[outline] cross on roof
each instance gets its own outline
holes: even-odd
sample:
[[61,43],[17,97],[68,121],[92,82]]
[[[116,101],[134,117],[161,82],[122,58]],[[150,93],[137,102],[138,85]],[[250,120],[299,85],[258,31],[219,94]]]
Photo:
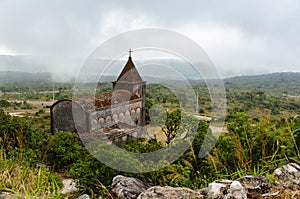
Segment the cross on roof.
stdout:
[[129,50],[129,57],[131,57],[131,53],[133,52],[130,48]]

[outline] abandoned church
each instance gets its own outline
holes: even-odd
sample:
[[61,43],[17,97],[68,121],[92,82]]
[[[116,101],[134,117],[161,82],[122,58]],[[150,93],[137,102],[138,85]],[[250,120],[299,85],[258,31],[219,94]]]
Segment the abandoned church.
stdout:
[[114,140],[125,139],[129,136],[136,137],[141,129],[145,126],[145,105],[146,83],[141,77],[132,60],[131,51],[129,51],[129,56],[128,60],[116,81],[112,81],[112,92],[97,93],[95,96],[86,96],[69,99],[60,100],[54,103],[51,107],[51,127],[53,133],[60,131],[76,132],[81,136],[94,137],[113,141]]

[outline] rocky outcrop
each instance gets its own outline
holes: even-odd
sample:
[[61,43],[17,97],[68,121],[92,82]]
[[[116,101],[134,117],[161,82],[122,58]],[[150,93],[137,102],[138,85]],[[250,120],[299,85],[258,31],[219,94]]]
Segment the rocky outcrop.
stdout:
[[112,183],[111,190],[112,195],[116,198],[125,199],[152,199],[160,198],[165,199],[174,198],[187,199],[191,198],[202,199],[235,199],[258,198],[270,199],[273,198],[286,198],[287,195],[291,198],[300,198],[300,166],[294,163],[291,163],[279,168],[274,171],[274,176],[277,182],[272,186],[266,176],[254,176],[248,175],[233,181],[231,180],[218,180],[211,183],[205,188],[196,191],[186,188],[176,188],[167,186],[163,187],[159,186],[152,186],[137,179],[119,175],[114,178]]
[[247,193],[245,189],[241,184],[239,181],[223,180],[219,181],[217,181],[213,182],[208,185],[208,189],[207,198],[216,199],[222,198],[239,199],[246,199],[247,197]]
[[276,169],[273,173],[274,177],[277,178],[279,184],[285,188],[288,188],[294,190],[299,190],[300,184],[300,165],[299,165],[295,163],[290,163],[288,164],[283,166]]
[[265,176],[253,176],[249,175],[238,179],[236,180],[239,181],[246,190],[249,196],[250,194],[252,198],[258,197],[258,199],[261,195],[269,192],[272,186],[271,185],[267,177]]
[[[248,198],[252,199],[257,198],[270,199],[279,198],[277,199],[286,198],[296,199],[300,198],[300,165],[292,162],[276,169],[273,174],[275,181],[272,186],[266,176],[250,176],[250,175],[234,180],[218,180],[211,183],[205,188],[196,191],[186,188],[177,187],[177,188],[166,186],[165,187],[159,186],[153,186],[138,179],[127,177],[120,175],[114,177],[112,183],[110,192],[112,197],[118,199],[155,199],[159,198],[166,199],[188,199],[192,198],[199,199],[244,199]],[[70,193],[76,190],[74,181],[68,179],[63,180],[64,187],[61,193]],[[11,193],[4,192],[0,194],[0,199],[25,198],[25,196],[18,195]],[[77,199],[90,199],[88,195],[84,194]]]
[[176,188],[167,186],[163,187],[159,186],[155,186],[148,189],[144,192],[139,195],[138,199],[158,199],[156,198],[163,199],[182,199],[189,198],[198,199],[202,199],[205,197],[204,196],[200,194],[200,193],[187,188]]
[[150,188],[150,185],[139,180],[134,178],[127,177],[120,175],[114,177],[112,182],[111,189],[111,194],[115,197],[121,199],[135,199],[143,192]]
[[72,179],[64,179],[62,180],[63,186],[61,192],[62,194],[66,194],[78,191],[78,187],[77,189],[76,184],[74,180]]

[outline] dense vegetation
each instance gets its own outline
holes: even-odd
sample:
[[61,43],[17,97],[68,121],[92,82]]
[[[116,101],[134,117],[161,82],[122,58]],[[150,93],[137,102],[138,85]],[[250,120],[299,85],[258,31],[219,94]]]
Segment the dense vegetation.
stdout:
[[[210,139],[216,139],[209,129],[209,122],[196,120],[191,116],[178,110],[179,106],[174,95],[165,88],[158,85],[148,85],[147,90],[147,103],[148,113],[156,109],[150,109],[153,105],[158,104],[170,109],[167,113],[166,121],[162,126],[162,133],[168,138],[164,141],[154,138],[137,142],[130,139],[120,145],[124,149],[138,153],[144,153],[157,150],[174,141],[174,135],[181,133],[177,126],[183,125],[187,128],[196,123],[195,138],[188,149],[181,157],[164,168],[153,172],[135,174],[122,172],[112,169],[98,161],[87,151],[78,138],[77,134],[68,132],[59,132],[53,135],[50,131],[50,119],[46,107],[26,106],[26,101],[35,99],[36,93],[31,96],[25,95],[28,91],[23,90],[20,103],[11,101],[19,96],[15,94],[13,83],[9,84],[12,90],[5,89],[0,102],[2,109],[0,113],[0,191],[9,191],[22,194],[47,198],[52,197],[62,198],[67,196],[58,193],[62,186],[60,177],[71,177],[77,180],[79,187],[79,193],[67,197],[73,197],[84,192],[94,196],[99,195],[109,196],[109,191],[112,178],[118,174],[135,177],[147,182],[159,185],[182,186],[197,189],[204,187],[213,180],[222,178],[233,179],[247,174],[258,175],[266,175],[272,179],[272,173],[275,168],[288,162],[300,162],[300,137],[299,133],[300,121],[297,116],[300,112],[300,103],[298,98],[300,90],[296,85],[300,85],[299,80],[294,79],[294,74],[290,74],[293,82],[288,81],[289,74],[284,74],[284,81],[280,81],[281,76],[276,74],[273,78],[261,76],[257,77],[229,79],[225,81],[228,105],[228,112],[226,118],[227,131],[220,135],[214,148],[206,157],[199,159],[198,155],[204,136],[208,134]],[[211,109],[208,90],[202,82],[194,82],[193,87],[199,94],[199,113],[209,117]],[[27,117],[19,117],[11,116],[7,112],[14,110],[25,110],[33,109],[40,113]],[[69,84],[57,84],[61,88],[60,95],[71,95]],[[109,84],[100,84],[99,91],[109,91]],[[118,159],[118,154],[112,154],[112,158]],[[49,90],[53,89],[52,84],[48,84]],[[148,119],[156,120],[156,116]]]

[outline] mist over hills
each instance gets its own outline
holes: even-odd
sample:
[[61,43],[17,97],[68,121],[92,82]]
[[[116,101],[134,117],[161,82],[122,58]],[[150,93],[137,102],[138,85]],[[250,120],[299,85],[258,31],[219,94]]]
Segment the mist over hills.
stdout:
[[52,75],[53,74],[44,72],[38,73],[32,73],[16,71],[0,71],[0,82],[52,82]]
[[[86,70],[85,68],[81,68],[84,62],[89,71],[83,71],[92,76],[86,77],[86,81],[93,80],[105,81],[110,82],[115,80],[121,71],[127,60],[118,60],[111,62],[111,60],[90,60],[86,61],[78,58],[70,58],[22,55],[23,56],[14,56],[0,55],[0,82],[27,82],[31,81],[50,82],[68,82],[72,83],[81,69]],[[169,59],[135,60],[133,61],[144,79],[149,82],[155,82],[163,79],[178,80],[186,78],[190,80],[201,80],[202,78],[196,70],[187,63],[181,60]],[[246,75],[223,78],[225,84],[239,85],[245,87],[250,84],[255,85],[259,88],[262,87],[281,85],[300,85],[300,72],[279,72],[277,73],[273,73],[258,75]],[[111,65],[104,70],[104,67],[109,64]],[[96,71],[102,71],[101,75]]]
[[[72,81],[77,77],[78,73],[83,71],[82,76],[78,78],[87,81],[98,79],[105,81],[113,81],[119,75],[127,60],[101,60],[103,59],[86,60],[78,58],[55,57],[41,56],[20,55],[16,56],[0,55],[0,71],[2,74],[0,81],[7,81],[11,78],[13,82],[16,77],[12,77],[12,72],[24,72],[24,74],[33,73],[50,73],[54,82],[67,82]],[[141,75],[150,79],[179,79],[187,76],[190,79],[202,79],[201,74],[190,64],[181,60],[173,59],[149,59],[147,60],[133,60]],[[205,66],[202,72],[206,72]],[[11,77],[2,78],[6,75]],[[22,77],[19,81],[24,81]],[[6,72],[10,71],[10,75]],[[16,73],[17,77],[18,73]]]
[[[51,77],[51,81],[64,82],[68,82],[74,78],[80,65],[83,60],[76,58],[72,58],[54,57],[42,56],[20,55],[16,56],[0,55],[0,81],[11,79],[11,81],[15,79],[12,73],[17,73],[14,75],[18,76],[21,72],[30,79],[29,76],[32,76],[33,79],[36,79],[38,74],[44,74],[48,73]],[[20,77],[19,81],[25,81],[26,79]],[[10,75],[4,79],[5,74]]]

